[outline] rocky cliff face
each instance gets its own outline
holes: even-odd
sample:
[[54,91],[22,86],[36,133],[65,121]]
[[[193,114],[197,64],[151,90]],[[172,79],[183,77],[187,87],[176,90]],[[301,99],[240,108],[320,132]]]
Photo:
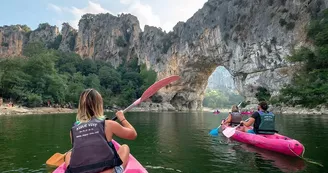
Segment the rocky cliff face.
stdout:
[[223,66],[220,66],[215,69],[215,70],[211,75],[208,80],[208,83],[207,88],[212,89],[219,89],[224,90],[231,91],[235,90],[235,87],[233,79],[231,75]]
[[0,53],[1,57],[17,56],[21,55],[25,38],[26,38],[26,33],[22,28],[24,27],[20,25],[16,25],[14,26],[8,26],[0,27]]
[[[311,16],[315,16],[323,9],[327,8],[328,1],[314,0],[304,0],[296,1],[288,0],[284,1],[260,0],[262,1],[234,0],[230,1],[224,0],[211,0],[206,3],[202,9],[197,12],[185,23],[179,23],[175,26],[173,34],[175,39],[166,54],[159,56],[162,61],[152,66],[159,72],[159,76],[167,76],[171,74],[179,74],[182,78],[178,84],[168,89],[168,96],[166,96],[174,106],[180,109],[184,109],[189,108],[193,109],[201,107],[201,102],[208,78],[217,66],[223,66],[227,68],[234,78],[234,83],[241,94],[245,96],[248,101],[257,102],[255,95],[259,86],[265,87],[273,95],[277,94],[279,90],[284,84],[288,83],[293,72],[293,65],[286,62],[285,57],[290,54],[293,49],[302,45],[307,46],[311,45],[306,42],[306,27],[310,20]],[[147,57],[147,52],[140,57]],[[156,40],[149,40],[155,44]],[[143,35],[147,35],[146,29]],[[141,49],[142,52],[149,49]]]
[[137,56],[140,62],[146,63],[148,68],[153,68],[158,74],[159,79],[175,74],[180,75],[181,80],[161,90],[159,94],[164,102],[169,103],[179,110],[197,109],[202,107],[203,94],[208,82],[208,78],[218,66],[223,66],[232,74],[236,88],[251,102],[257,102],[255,96],[257,87],[261,86],[266,88],[273,95],[277,94],[279,90],[284,84],[289,82],[294,69],[293,65],[286,62],[285,57],[290,54],[293,49],[303,45],[312,46],[306,39],[306,27],[312,17],[328,6],[328,0],[210,0],[186,22],[180,22],[174,27],[174,31],[167,33],[156,27],[147,26],[141,31],[137,18],[129,14],[116,16],[108,14],[90,15],[84,15],[80,21],[78,32],[71,28],[68,24],[64,24],[60,39],[54,28],[46,27],[47,33],[40,32],[33,34],[34,30],[27,39],[23,31],[11,29],[10,35],[7,29],[0,28],[0,42],[9,43],[0,45],[0,56],[19,55],[25,42],[34,41],[39,35],[46,39],[41,41],[53,43],[60,40],[59,49],[66,51],[73,51],[85,58],[100,59],[110,61],[115,67],[125,59]]
[[110,14],[105,14],[93,15],[89,14],[83,16],[79,23],[79,31],[76,38],[75,52],[84,57],[106,60],[110,61],[114,66],[118,66],[123,60],[125,58],[129,59],[130,57],[137,56],[139,51],[135,49],[137,49],[140,42],[139,35],[141,31],[139,24],[139,22],[136,17],[129,14],[124,14],[117,17]]

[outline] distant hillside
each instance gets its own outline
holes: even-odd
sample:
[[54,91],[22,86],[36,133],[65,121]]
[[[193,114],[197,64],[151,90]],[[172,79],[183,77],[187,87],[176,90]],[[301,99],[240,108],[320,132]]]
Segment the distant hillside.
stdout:
[[216,68],[216,69],[210,77],[209,76],[208,84],[207,88],[210,89],[230,90],[231,91],[235,90],[234,82],[232,77],[228,70],[223,67],[224,66],[220,66]]

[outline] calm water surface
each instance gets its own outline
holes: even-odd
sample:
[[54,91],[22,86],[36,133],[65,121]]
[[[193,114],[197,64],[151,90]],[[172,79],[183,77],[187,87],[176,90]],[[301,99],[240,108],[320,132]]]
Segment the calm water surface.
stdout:
[[[306,162],[297,158],[293,158],[226,139],[222,134],[218,137],[212,137],[208,135],[209,131],[217,126],[222,118],[226,117],[228,113],[223,113],[216,115],[205,113],[127,113],[127,118],[134,126],[138,133],[138,138],[134,141],[130,141],[119,139],[116,140],[121,143],[125,143],[129,145],[132,153],[146,168],[151,173],[164,173],[183,172],[190,173],[241,172],[256,173],[263,172],[267,173],[282,172],[307,172],[311,173],[320,172],[325,172],[326,169]],[[4,173],[15,172],[20,172],[24,173],[33,172],[50,172],[54,170],[46,166],[45,161],[56,152],[63,153],[70,149],[69,130],[75,119],[75,114],[62,114],[58,115],[38,115],[16,116],[0,116],[0,172]],[[318,162],[328,167],[328,125],[328,116],[314,116],[287,115],[283,116],[277,116],[277,129],[280,133],[300,141],[306,147],[305,157]],[[107,114],[110,117],[114,116],[111,112]]]

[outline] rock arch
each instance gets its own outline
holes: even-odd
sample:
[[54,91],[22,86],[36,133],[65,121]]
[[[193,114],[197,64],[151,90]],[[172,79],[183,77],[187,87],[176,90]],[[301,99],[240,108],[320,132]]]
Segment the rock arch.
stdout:
[[[169,102],[179,110],[193,110],[201,108],[204,93],[209,77],[217,66],[222,65],[230,72],[234,79],[235,86],[247,101],[258,102],[255,96],[257,87],[264,87],[273,95],[277,94],[282,86],[290,81],[291,76],[293,73],[293,65],[288,63],[284,58],[289,55],[292,50],[301,45],[306,46],[310,45],[306,42],[306,27],[312,16],[322,9],[327,8],[328,1],[313,0],[304,2],[288,0],[284,3],[281,1],[261,1],[235,0],[231,1],[221,0],[211,0],[204,4],[203,8],[194,14],[186,23],[180,22],[174,27],[174,31],[167,34],[158,29],[146,26],[141,38],[148,38],[146,43],[141,42],[140,56],[142,61],[158,72],[158,77],[161,78],[171,75],[176,74],[181,76],[181,80],[170,87],[162,90],[160,92],[164,102]],[[171,40],[169,48],[165,54],[159,51],[154,51],[153,47],[162,44],[168,37]]]

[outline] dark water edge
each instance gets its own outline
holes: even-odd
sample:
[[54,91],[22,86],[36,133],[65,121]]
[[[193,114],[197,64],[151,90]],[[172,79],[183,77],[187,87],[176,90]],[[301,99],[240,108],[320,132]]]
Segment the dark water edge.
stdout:
[[[271,172],[324,172],[327,170],[316,165],[310,164],[300,159],[287,156],[229,140],[222,136],[216,137],[209,136],[208,132],[219,125],[220,120],[226,117],[228,113],[222,113],[218,115],[204,112],[175,112],[167,113],[133,112],[127,114],[127,118],[134,126],[138,133],[138,138],[133,141],[124,140],[115,138],[121,144],[125,143],[129,145],[132,153],[146,168],[151,173],[164,172],[162,173],[177,172]],[[71,147],[69,139],[69,130],[75,119],[75,114],[7,116],[0,117],[0,172],[51,172],[53,169],[46,166],[45,161],[52,155],[57,152],[63,153]],[[305,157],[321,163],[325,166],[328,162],[328,129],[326,125],[328,122],[328,116],[314,115],[278,115],[276,120],[277,122],[277,129],[282,134],[300,141],[306,147]],[[114,113],[107,113],[108,117],[113,117]]]

